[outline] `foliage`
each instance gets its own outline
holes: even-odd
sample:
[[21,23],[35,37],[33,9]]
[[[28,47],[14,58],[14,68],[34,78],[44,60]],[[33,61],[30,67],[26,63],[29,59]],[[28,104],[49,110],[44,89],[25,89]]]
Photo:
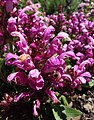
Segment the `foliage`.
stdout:
[[73,11],[77,10],[77,8],[79,4],[80,2],[81,4],[81,0],[75,0],[77,1],[73,0],[62,0],[64,1],[60,0],[55,0],[57,1],[51,0],[33,0],[34,3],[39,2],[41,4],[42,8],[42,10],[46,12],[48,14],[52,14],[57,12],[60,6],[62,7],[61,10],[62,11],[63,9],[63,11],[68,13],[68,14],[73,12]]
[[93,87],[94,85],[94,77],[92,77],[91,81],[89,83],[89,87]]

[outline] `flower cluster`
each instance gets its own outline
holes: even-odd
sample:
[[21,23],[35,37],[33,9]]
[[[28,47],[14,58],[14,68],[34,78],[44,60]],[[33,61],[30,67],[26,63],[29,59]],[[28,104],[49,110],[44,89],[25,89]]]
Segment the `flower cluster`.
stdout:
[[[9,14],[6,27],[6,31],[2,31],[3,25],[0,29],[0,46],[5,45],[7,46],[6,50],[6,54],[5,61],[7,66],[11,66],[15,69],[8,75],[7,79],[9,83],[14,82],[18,86],[22,86],[25,90],[23,88],[21,92],[15,93],[12,102],[17,102],[21,99],[30,98],[33,102],[33,113],[36,117],[38,114],[37,109],[39,109],[42,101],[45,97],[52,99],[54,104],[55,103],[59,102],[58,98],[56,95],[56,91],[61,93],[68,92],[72,92],[75,88],[79,89],[80,85],[89,82],[91,77],[94,75],[93,71],[94,59],[94,22],[88,20],[85,16],[83,12],[75,12],[70,15],[68,20],[62,12],[58,15],[45,16],[40,12],[38,10],[39,5],[33,4],[27,6],[23,8],[18,10],[12,6],[16,6],[17,2],[16,0],[8,0],[4,1],[6,13]],[[11,41],[7,44],[7,38],[11,38],[8,41]],[[7,31],[8,36],[4,37],[6,34]],[[0,19],[1,22],[4,19]]]

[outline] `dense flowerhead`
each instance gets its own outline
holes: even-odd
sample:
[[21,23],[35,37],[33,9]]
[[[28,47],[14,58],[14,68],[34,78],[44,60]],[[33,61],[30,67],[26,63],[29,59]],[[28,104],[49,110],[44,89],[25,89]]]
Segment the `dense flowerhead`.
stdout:
[[[49,102],[55,104],[59,102],[59,98],[57,94],[61,95],[65,92],[69,94],[75,90],[80,88],[82,84],[85,84],[89,82],[91,78],[94,74],[93,65],[94,67],[94,22],[90,21],[83,12],[73,12],[70,16],[65,16],[62,12],[57,15],[53,15],[45,16],[42,12],[38,11],[39,4],[34,4],[30,1],[29,5],[19,9],[14,7],[18,4],[16,0],[4,0],[5,14],[4,12],[3,18],[0,18],[0,25],[3,20],[3,27],[1,24],[0,33],[0,47],[4,51],[2,45],[6,46],[5,54],[0,51],[0,57],[4,58],[6,62],[1,65],[1,58],[0,61],[0,73],[2,77],[1,73],[3,69],[2,66],[6,67],[6,71],[9,73],[5,73],[7,79],[8,85],[12,84],[14,91],[13,96],[8,98],[10,98],[9,105],[11,101],[12,102],[18,102],[21,100],[25,100],[32,103],[33,109],[33,115],[38,116],[38,110],[41,104],[43,105]],[[87,4],[90,1],[86,1]],[[7,19],[5,22],[5,17]]]

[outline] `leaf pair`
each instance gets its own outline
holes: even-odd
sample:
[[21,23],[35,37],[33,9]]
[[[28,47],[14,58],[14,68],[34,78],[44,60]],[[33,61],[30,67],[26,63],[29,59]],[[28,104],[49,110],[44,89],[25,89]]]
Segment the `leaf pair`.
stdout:
[[[60,98],[60,100],[62,100],[64,104],[65,105],[59,104],[58,104],[56,108],[54,105],[52,109],[53,113],[53,114],[56,120],[66,120],[64,119],[69,120],[71,120],[69,119],[79,116],[83,115],[82,114],[82,112],[76,109],[75,109],[68,107],[68,103],[66,98],[63,94]],[[65,116],[66,116],[66,117],[65,118]]]

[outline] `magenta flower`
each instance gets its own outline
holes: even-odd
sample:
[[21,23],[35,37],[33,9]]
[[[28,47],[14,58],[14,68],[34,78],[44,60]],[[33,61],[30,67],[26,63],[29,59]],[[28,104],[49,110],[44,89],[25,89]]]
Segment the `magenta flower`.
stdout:
[[18,102],[20,99],[24,98],[25,99],[30,97],[30,94],[27,92],[23,92],[18,95],[15,95],[14,98],[14,102]]
[[20,72],[14,72],[16,73],[11,73],[7,78],[8,82],[14,81],[16,84],[24,86],[27,86],[28,82],[28,79],[24,73]]
[[56,56],[52,56],[54,57],[49,58],[46,62],[43,69],[43,72],[47,73],[52,72],[57,69],[61,66],[65,66],[65,61],[62,59],[60,59]]
[[58,33],[56,37],[60,39],[68,39],[66,40],[71,41],[71,39],[70,39],[68,34],[64,32],[59,32],[61,33]]
[[19,52],[24,53],[28,54],[26,53],[30,52],[29,49],[29,47],[23,35],[19,32],[16,31],[11,33],[12,36],[16,36],[20,38],[20,41],[16,42],[17,46],[19,50]]
[[42,89],[44,85],[44,81],[40,73],[37,69],[34,69],[30,71],[28,76],[29,82],[30,87],[33,89],[37,90]]
[[33,26],[30,30],[30,37],[33,38],[37,33],[37,29],[34,27]]
[[26,72],[30,70],[35,68],[34,64],[30,55],[28,54],[23,54],[19,56],[16,55],[11,53],[7,53],[9,54],[6,54],[6,64],[8,65],[12,65],[16,66],[21,69],[25,70]]
[[55,30],[53,26],[48,26],[50,27],[46,27],[48,28],[44,30],[43,37],[42,39],[46,41],[43,41],[46,43],[50,42],[48,40],[52,37],[52,33],[53,34]]
[[58,53],[61,48],[61,44],[60,39],[59,40],[56,36],[52,41],[47,50],[47,57],[51,57],[52,56],[56,53]]
[[86,82],[89,82],[91,77],[91,74],[89,72],[85,72],[80,74],[79,74],[76,76],[74,77],[76,77],[74,81],[74,87],[76,87],[81,84],[86,84]]
[[19,9],[18,21],[19,24],[24,24],[28,22],[28,15],[25,13],[24,13],[22,9],[20,11]]
[[[84,84],[89,81],[90,81],[91,75],[89,72],[87,72],[85,68],[86,62],[81,65],[82,66],[75,65],[73,69],[70,69],[69,73],[72,79],[71,83],[74,85],[72,87],[74,88],[80,85],[80,84]],[[81,69],[81,67],[82,67],[82,68]],[[83,67],[84,67],[84,68],[83,69]]]
[[11,12],[13,9],[13,4],[17,4],[17,0],[4,0],[6,8],[7,13],[8,12]]
[[22,25],[23,24],[28,23],[28,15],[24,12],[29,11],[33,12],[35,11],[31,8],[33,7],[27,6],[25,7],[24,8],[19,10],[18,19],[18,23]]
[[93,46],[91,45],[86,45],[85,47],[86,51],[85,52],[86,56],[92,58],[93,56]]
[[7,12],[11,12],[13,9],[13,0],[4,0],[6,8],[6,10]]
[[38,114],[36,104],[34,104],[33,109],[33,114],[35,117],[39,115]]
[[33,110],[33,114],[35,117],[38,116],[37,108],[38,110],[40,107],[40,101],[37,99],[38,100],[34,101]]
[[[38,7],[31,2],[27,0],[27,4],[31,4],[21,9],[17,8],[13,8],[16,0],[4,0],[7,13],[4,13],[5,16],[1,19],[0,23],[2,23],[3,19],[7,18],[6,24],[8,25],[4,28],[2,24],[0,30],[1,30],[0,35],[0,45],[7,45],[7,49],[5,52],[6,56],[5,60],[8,67],[12,64],[12,68],[8,72],[15,71],[6,78],[10,84],[12,81],[19,85],[17,88],[21,87],[20,90],[18,88],[13,98],[13,102],[17,102],[21,99],[27,99],[28,97],[28,102],[33,105],[33,114],[35,117],[38,116],[38,110],[42,101],[45,106],[50,97],[54,104],[59,102],[58,98],[56,94],[57,91],[60,95],[64,92],[70,92],[84,84],[88,82],[94,74],[94,52],[94,33],[93,35],[94,29],[94,22],[93,22],[86,18],[83,12],[73,12],[71,16],[65,18],[64,14],[60,13],[57,15],[42,16],[41,12],[38,11]],[[11,45],[7,40],[7,38],[9,42],[10,38],[8,38],[10,35],[13,40],[13,50],[11,49],[12,53],[9,52]],[[1,10],[0,17],[3,12]],[[1,58],[3,55],[1,51]],[[61,31],[58,33],[56,32]],[[7,33],[9,34],[8,37]]]
[[19,60],[14,61],[13,65],[16,66],[21,69],[25,70],[26,72],[30,70],[35,68],[35,66],[30,55],[28,54],[23,54],[19,56],[18,59]]
[[12,97],[6,93],[4,93],[4,95],[3,99],[0,103],[0,106],[5,107],[9,106],[13,101],[13,97]]
[[52,99],[54,104],[58,103],[59,101],[56,96],[54,91],[47,89],[46,92],[47,95]]
[[24,12],[29,11],[33,12],[33,11],[32,7],[28,6],[24,7],[19,13],[19,16],[23,14],[21,13],[26,13]]
[[60,88],[64,87],[64,82],[63,84],[64,79],[63,81],[64,77],[65,76],[63,76],[65,72],[65,71],[64,67],[59,67],[59,68],[55,70],[52,72],[52,76],[51,77],[53,78],[50,78],[50,82],[51,82],[53,87],[57,89]]
[[87,67],[88,69],[88,66],[91,66],[91,62],[88,60],[83,61],[79,66],[79,68],[81,71],[85,71]]
[[9,65],[13,65],[15,60],[19,59],[18,58],[18,56],[16,54],[8,53],[6,55],[5,61],[6,59],[6,64]]
[[77,59],[77,58],[74,52],[72,51],[68,51],[63,53],[60,55],[61,56],[59,57],[64,59],[65,58],[69,58],[69,57],[73,59]]
[[8,22],[7,29],[9,33],[13,32],[17,30],[16,21],[16,19],[12,17],[11,16],[8,20]]
[[89,36],[87,40],[87,41],[90,45],[94,45],[94,38],[90,36]]
[[70,82],[72,82],[72,77],[68,74],[64,74],[63,73],[62,78]]

